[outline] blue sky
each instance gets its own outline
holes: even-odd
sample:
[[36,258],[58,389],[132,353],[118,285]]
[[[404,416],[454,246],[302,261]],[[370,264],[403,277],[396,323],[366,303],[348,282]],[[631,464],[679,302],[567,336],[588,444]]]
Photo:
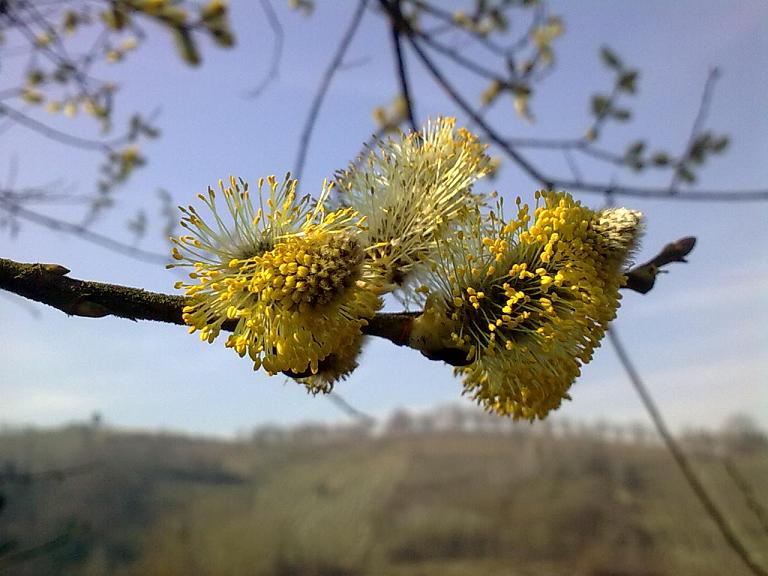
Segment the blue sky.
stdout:
[[[563,15],[567,34],[556,43],[557,71],[539,87],[532,105],[538,121],[530,126],[515,116],[511,105],[499,105],[491,118],[500,131],[518,136],[576,137],[587,127],[590,94],[610,88],[611,77],[598,60],[598,49],[605,43],[641,71],[639,95],[626,101],[635,114],[630,124],[605,130],[604,143],[619,150],[638,137],[676,152],[685,145],[709,68],[719,66],[722,71],[706,127],[732,136],[731,148],[701,171],[703,189],[768,188],[768,4],[760,1],[551,2],[552,11]],[[36,305],[38,318],[11,298],[0,297],[0,423],[51,425],[84,418],[97,409],[113,425],[227,435],[262,423],[344,419],[335,406],[280,377],[267,377],[218,343],[205,346],[180,327],[106,319],[69,318],[58,311]],[[121,84],[120,105],[123,110],[159,110],[162,138],[145,146],[150,161],[119,193],[117,206],[96,223],[95,230],[130,242],[124,221],[142,207],[157,212],[156,189],[169,189],[177,203],[192,203],[196,194],[231,173],[251,181],[271,173],[282,175],[294,165],[298,139],[309,103],[355,4],[351,1],[321,2],[311,19],[288,11],[280,0],[274,2],[285,31],[285,46],[279,76],[257,100],[244,97],[268,69],[273,39],[256,2],[234,0],[231,13],[239,44],[232,52],[205,46],[203,68],[191,69],[178,62],[170,38],[158,33],[124,63],[104,70]],[[768,270],[767,247],[768,203],[710,204],[618,198],[617,203],[645,211],[648,227],[640,260],[680,236],[695,235],[700,239],[688,265],[674,265],[649,295],[626,294],[616,324],[650,389],[674,426],[718,426],[731,412],[746,412],[768,427]],[[368,12],[349,57],[357,63],[337,75],[318,122],[302,183],[303,192],[319,192],[321,181],[351,160],[374,129],[371,108],[389,103],[396,93],[388,34],[379,16]],[[399,406],[419,410],[450,402],[466,402],[449,367],[423,359],[417,352],[372,339],[356,373],[336,388],[349,402],[372,414],[383,415]],[[27,262],[58,262],[70,268],[72,277],[133,285],[169,293],[176,278],[172,272],[105,251],[76,238],[25,224],[16,238],[0,235],[0,256]],[[8,173],[15,157],[19,186],[61,179],[87,194],[97,178],[97,159],[86,152],[65,148],[16,127],[0,136],[0,176]],[[646,416],[607,342],[571,390],[573,399],[558,414],[573,417],[645,422]],[[411,58],[418,118],[457,113]],[[486,190],[495,189],[507,197],[532,197],[536,185],[509,164]],[[595,179],[648,185],[667,182],[666,177],[635,175],[585,162],[581,170]],[[140,246],[155,251],[167,251],[158,219]],[[546,169],[567,176],[567,168],[559,155],[532,156]],[[88,135],[92,127],[83,120],[61,124]],[[79,218],[72,208],[49,211],[60,218]],[[602,197],[581,195],[586,204],[600,206]]]

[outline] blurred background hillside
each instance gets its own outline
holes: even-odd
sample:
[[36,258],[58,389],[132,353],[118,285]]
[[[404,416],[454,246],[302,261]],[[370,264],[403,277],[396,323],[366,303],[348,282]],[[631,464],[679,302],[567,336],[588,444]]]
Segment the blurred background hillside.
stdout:
[[[385,422],[331,426],[324,424],[258,428],[236,440],[224,441],[188,436],[123,431],[106,426],[100,419],[56,429],[8,429],[0,433],[0,573],[19,575],[262,575],[291,576],[450,575],[718,576],[745,572],[728,549],[651,429],[643,425],[623,426],[555,420],[531,427],[474,411],[450,407],[427,413],[396,412]],[[723,429],[689,431],[679,439],[739,535],[763,562],[768,561],[768,501],[763,487],[768,485],[768,437],[747,418],[736,416]]]

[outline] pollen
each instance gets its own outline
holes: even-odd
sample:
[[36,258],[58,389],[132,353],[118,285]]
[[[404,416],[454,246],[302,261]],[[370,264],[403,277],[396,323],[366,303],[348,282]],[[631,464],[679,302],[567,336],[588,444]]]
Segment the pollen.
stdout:
[[246,183],[231,178],[227,187],[221,182],[219,198],[223,198],[228,214],[222,216],[218,210],[216,193],[212,190],[200,197],[212,214],[213,225],[208,225],[191,206],[183,210],[182,224],[191,234],[172,239],[175,267],[190,267],[195,271],[189,274],[192,283],[176,283],[187,293],[188,302],[183,311],[183,318],[192,333],[199,330],[201,341],[214,342],[227,321],[232,332],[224,344],[242,357],[248,356],[256,369],[263,368],[270,373],[316,374],[329,356],[338,355],[349,343],[362,337],[361,329],[382,305],[380,298],[367,286],[363,273],[364,251],[358,238],[364,219],[351,207],[326,213],[324,205],[331,187],[327,184],[314,205],[308,197],[296,198],[296,181],[289,178],[281,185],[275,177],[259,181],[259,209],[254,208]]
[[529,218],[529,206],[517,200],[518,218],[504,222],[500,203],[490,215],[478,209],[463,224],[463,241],[456,236],[440,243],[431,278],[432,316],[450,318],[454,326],[452,340],[454,346],[475,351],[474,363],[454,369],[463,379],[466,392],[488,410],[522,419],[543,418],[564,400],[582,365],[590,361],[619,305],[619,288],[623,282],[621,266],[636,243],[640,229],[640,213],[631,211],[595,212],[583,206],[566,193],[538,192],[533,219]]
[[420,268],[426,268],[437,241],[457,218],[469,207],[479,203],[481,196],[472,193],[472,185],[490,171],[490,160],[485,152],[486,146],[479,143],[476,136],[466,130],[456,129],[454,118],[439,118],[428,123],[422,131],[406,134],[380,142],[348,169],[337,174],[337,181],[344,201],[366,218],[367,229],[363,234],[366,251],[367,266],[387,283],[403,287]]

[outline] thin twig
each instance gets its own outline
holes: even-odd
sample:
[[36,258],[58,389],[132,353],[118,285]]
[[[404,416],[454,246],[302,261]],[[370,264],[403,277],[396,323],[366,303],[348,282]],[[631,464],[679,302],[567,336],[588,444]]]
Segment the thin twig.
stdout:
[[426,44],[435,51],[445,56],[458,65],[480,77],[493,81],[495,80],[500,81],[500,76],[494,71],[477,63],[476,61],[463,55],[461,51],[446,46],[435,40],[433,36],[427,33],[414,31],[415,34]]
[[576,163],[570,150],[568,149],[564,149],[563,152],[564,157],[569,167],[573,177],[577,181],[582,181],[582,175],[577,163]]
[[325,395],[326,398],[347,415],[366,424],[375,424],[376,420],[374,417],[359,409],[352,405],[337,392],[336,391],[332,391]]
[[140,261],[155,264],[166,264],[171,260],[169,256],[154,252],[147,251],[115,240],[110,237],[92,231],[84,226],[71,223],[32,211],[16,203],[8,201],[0,196],[0,208],[9,214],[40,225],[52,230],[64,232],[78,237],[91,243],[115,252],[120,253]]
[[458,30],[474,38],[480,46],[482,46],[498,56],[502,56],[508,52],[506,48],[493,42],[488,36],[470,28],[456,25],[456,21],[454,15],[451,11],[442,9],[430,3],[420,0],[405,0],[415,7],[429,14],[436,19],[443,21],[446,25],[446,30]]
[[725,469],[744,499],[746,505],[752,511],[765,534],[768,535],[768,511],[757,498],[755,491],[730,457],[724,457],[723,464]]
[[293,173],[295,178],[300,181],[304,168],[311,138],[322,104],[334,76],[340,66],[360,24],[367,4],[367,0],[359,0],[357,7],[330,63],[323,76],[308,113],[300,138],[298,152]]
[[[390,10],[389,14],[392,20],[392,26],[399,26],[401,30],[409,31],[405,34],[417,56],[436,82],[465,114],[484,132],[488,139],[495,144],[532,179],[547,189],[564,189],[589,193],[604,194],[606,189],[610,188],[613,194],[633,197],[701,201],[747,202],[768,200],[768,189],[726,191],[722,190],[691,190],[671,195],[668,188],[643,187],[583,181],[575,179],[567,179],[551,176],[542,171],[519,152],[511,140],[504,137],[496,131],[460,93],[441,71],[433,60],[423,49],[417,36],[409,27],[408,22],[402,18],[397,20],[397,15]],[[591,155],[602,155],[596,150],[589,150]],[[576,149],[584,148],[583,144],[572,146]],[[564,147],[554,143],[553,147]],[[610,161],[617,160],[611,156]]]
[[544,180],[540,182],[556,189],[563,189],[571,191],[577,191],[594,194],[604,194],[606,189],[610,188],[615,195],[620,196],[673,200],[682,200],[708,202],[755,202],[768,200],[768,189],[742,190],[689,190],[672,195],[667,188],[661,188],[608,184],[604,182],[590,182],[571,180],[554,177],[544,176]]
[[[689,138],[683,155],[677,164],[680,166],[687,162],[691,154],[697,138],[700,133],[709,111],[714,91],[715,85],[720,76],[719,69],[715,67],[709,71],[702,94],[698,110],[692,126]],[[680,175],[679,171],[675,169],[669,187],[670,196],[678,193],[677,187],[679,183]]]
[[[63,132],[36,120],[4,104],[0,104],[0,115],[5,115],[19,125],[24,126],[50,139],[72,147],[89,150],[96,150],[104,152],[112,152],[112,146],[106,142],[79,137]],[[113,144],[128,140],[126,139],[113,140]]]
[[458,106],[481,128],[491,141],[497,145],[526,173],[535,180],[541,183],[547,188],[553,187],[550,179],[545,176],[542,172],[505,141],[503,137],[494,130],[447,80],[432,60],[424,51],[414,37],[409,33],[408,38],[414,51],[435,80]]
[[708,515],[714,522],[726,542],[755,576],[768,576],[768,572],[759,565],[752,557],[750,553],[731,527],[722,512],[705,487],[686,456],[671,433],[647,388],[645,386],[622,344],[613,324],[608,332],[608,336],[617,354],[622,365],[665,444],[682,473],[689,486],[701,503]]
[[[390,28],[395,56],[397,75],[400,86],[401,93],[406,105],[406,112],[409,126],[413,132],[419,132],[419,127],[415,119],[414,104],[410,89],[402,43],[401,33],[400,28],[394,24]],[[399,0],[392,0],[392,9],[402,17]],[[385,4],[387,0],[381,0]]]
[[280,22],[275,12],[270,0],[259,0],[268,24],[272,30],[273,38],[273,46],[270,66],[265,75],[255,88],[248,92],[247,96],[254,99],[259,97],[274,79],[279,76],[279,69],[282,56],[284,41],[284,33]]

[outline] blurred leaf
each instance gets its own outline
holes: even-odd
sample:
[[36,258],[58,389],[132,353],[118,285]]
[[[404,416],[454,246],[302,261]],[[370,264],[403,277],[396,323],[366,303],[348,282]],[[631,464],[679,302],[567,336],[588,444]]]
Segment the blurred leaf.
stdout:
[[528,95],[515,94],[513,102],[514,108],[517,114],[522,118],[530,122],[533,122],[534,118],[530,111],[529,104],[530,99]]
[[655,166],[665,166],[670,163],[670,159],[667,153],[659,151],[653,154],[651,160]]
[[119,31],[125,28],[129,21],[129,17],[125,10],[117,5],[115,5],[109,9],[101,12],[101,18],[107,27],[113,30]]
[[532,91],[529,85],[516,85],[513,90],[514,96],[513,103],[516,113],[522,118],[530,122],[534,122],[534,117],[529,107]]
[[234,46],[235,42],[234,36],[228,28],[224,27],[215,27],[209,26],[208,29],[214,41],[218,46],[228,48]]
[[293,10],[301,12],[306,16],[309,16],[313,13],[315,6],[314,0],[288,0],[288,7]]
[[226,3],[221,0],[212,0],[200,9],[201,19],[203,24],[213,38],[216,44],[223,47],[230,47],[234,45],[234,36],[229,26]]
[[636,93],[637,85],[637,80],[639,74],[637,70],[632,70],[621,74],[618,81],[618,85],[619,89],[632,94]]
[[502,90],[504,85],[498,80],[493,80],[489,86],[484,90],[482,92],[480,98],[483,105],[486,106],[494,102]]
[[44,100],[44,96],[41,92],[32,88],[25,87],[21,90],[20,97],[27,103],[33,105],[41,104]]
[[201,19],[206,22],[215,21],[224,17],[227,12],[227,6],[225,2],[221,0],[210,0],[209,2],[200,8]]
[[136,241],[144,237],[146,233],[148,219],[145,211],[142,209],[137,212],[136,216],[127,222],[127,227],[134,236]]
[[646,143],[642,140],[638,140],[629,145],[625,153],[625,157],[633,157],[641,156],[645,149]]
[[610,116],[618,121],[628,121],[631,117],[631,110],[624,108],[612,108],[610,111]]
[[544,25],[539,26],[533,31],[532,36],[533,42],[542,53],[548,52],[551,60],[551,45],[552,41],[562,35],[564,31],[564,27],[560,18],[554,15],[550,15]]
[[495,29],[501,32],[506,32],[509,28],[509,22],[508,18],[505,13],[498,9],[493,9],[490,14],[490,17],[494,25]]
[[542,46],[539,50],[539,58],[544,64],[549,65],[554,61],[554,52],[548,44],[547,46]]
[[591,104],[592,114],[598,117],[604,116],[610,110],[611,102],[609,98],[603,95],[597,94],[592,97]]
[[26,77],[26,82],[29,87],[37,86],[43,82],[45,78],[44,74],[41,70],[37,69],[32,69],[27,72]]
[[75,67],[71,63],[61,62],[57,67],[53,73],[52,76],[55,81],[61,83],[66,83],[71,78],[75,75],[76,71]]
[[694,164],[700,165],[704,162],[709,146],[710,134],[704,134],[696,139],[689,150],[688,157],[689,161]]
[[191,35],[190,31],[183,27],[175,27],[173,29],[174,35],[179,53],[183,60],[190,65],[195,66],[199,65],[201,62],[200,54],[196,44]]
[[696,177],[694,173],[690,169],[683,165],[682,165],[677,168],[676,174],[679,179],[684,182],[688,183],[692,183],[696,181]]
[[729,146],[730,140],[728,136],[723,136],[718,138],[715,138],[711,145],[711,150],[716,153],[721,153]]
[[149,14],[155,14],[159,16],[161,22],[165,25],[182,28],[186,24],[188,16],[187,11],[183,8],[179,6],[171,4],[166,5],[166,6],[155,8],[144,7],[143,10]]
[[68,10],[64,12],[62,20],[62,26],[63,30],[66,34],[70,35],[74,33],[77,27],[80,22],[78,14],[72,10]]
[[600,55],[605,65],[611,68],[618,70],[622,69],[622,63],[618,56],[611,50],[607,46],[603,46],[600,50]]

